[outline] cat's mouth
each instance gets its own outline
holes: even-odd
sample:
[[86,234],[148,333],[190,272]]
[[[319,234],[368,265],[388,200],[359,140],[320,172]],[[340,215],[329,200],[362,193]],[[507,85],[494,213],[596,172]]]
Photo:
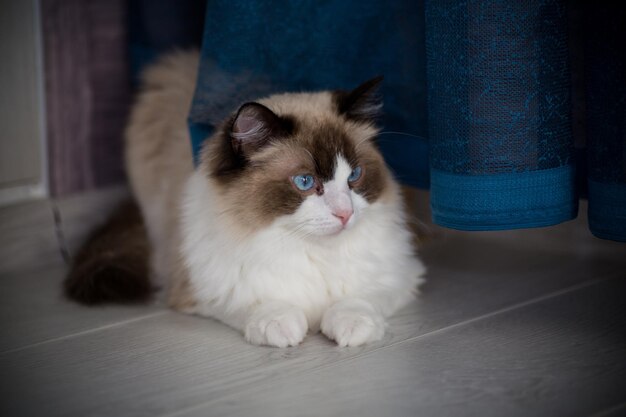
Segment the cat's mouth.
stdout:
[[346,230],[346,227],[344,226],[340,226],[334,231],[332,231],[328,233],[328,236],[336,236],[340,234]]
[[352,227],[353,222],[345,222],[347,223],[339,222],[327,223],[326,227],[321,230],[320,231],[319,235],[324,236],[336,236],[341,234]]

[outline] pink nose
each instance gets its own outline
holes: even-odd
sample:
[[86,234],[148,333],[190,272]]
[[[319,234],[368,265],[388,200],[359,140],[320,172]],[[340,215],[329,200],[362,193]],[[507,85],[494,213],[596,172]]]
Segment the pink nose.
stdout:
[[353,210],[349,209],[351,210],[337,210],[332,213],[333,215],[339,219],[344,226],[347,224],[353,213]]

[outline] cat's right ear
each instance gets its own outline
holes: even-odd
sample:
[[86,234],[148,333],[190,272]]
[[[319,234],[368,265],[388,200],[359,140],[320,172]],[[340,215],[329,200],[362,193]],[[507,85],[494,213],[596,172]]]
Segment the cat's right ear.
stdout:
[[289,120],[280,117],[264,105],[254,102],[250,102],[242,105],[239,109],[232,123],[229,133],[233,149],[236,153],[244,156],[249,155],[265,146],[273,138],[288,134],[292,126]]
[[334,99],[338,113],[352,120],[370,122],[374,122],[379,118],[382,107],[382,99],[379,93],[380,85],[384,76],[379,76],[367,81],[351,91],[334,91]]

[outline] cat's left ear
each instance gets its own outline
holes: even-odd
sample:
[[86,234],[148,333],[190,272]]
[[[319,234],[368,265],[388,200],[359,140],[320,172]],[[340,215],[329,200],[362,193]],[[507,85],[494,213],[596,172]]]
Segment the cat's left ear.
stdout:
[[367,81],[351,91],[338,91],[334,92],[334,99],[337,106],[338,113],[343,115],[349,119],[360,121],[374,122],[380,117],[382,108],[382,98],[379,92],[379,88],[384,76],[379,76]]
[[254,102],[250,102],[242,105],[239,109],[232,123],[229,133],[233,149],[237,154],[248,155],[260,149],[269,142],[272,138],[287,135],[292,127],[292,125],[289,120],[280,117],[264,105]]

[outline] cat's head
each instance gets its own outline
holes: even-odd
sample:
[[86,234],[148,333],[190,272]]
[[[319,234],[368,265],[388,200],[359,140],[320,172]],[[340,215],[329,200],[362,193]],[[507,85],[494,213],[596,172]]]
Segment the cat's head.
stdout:
[[382,104],[376,90],[382,78],[375,78],[351,91],[285,94],[277,95],[242,105],[223,126],[203,151],[202,164],[225,206],[224,212],[249,229],[259,229],[276,221],[299,234],[320,236],[333,235],[356,226],[367,211],[367,207],[384,198],[392,185],[391,176],[374,142],[378,130],[374,125]]

